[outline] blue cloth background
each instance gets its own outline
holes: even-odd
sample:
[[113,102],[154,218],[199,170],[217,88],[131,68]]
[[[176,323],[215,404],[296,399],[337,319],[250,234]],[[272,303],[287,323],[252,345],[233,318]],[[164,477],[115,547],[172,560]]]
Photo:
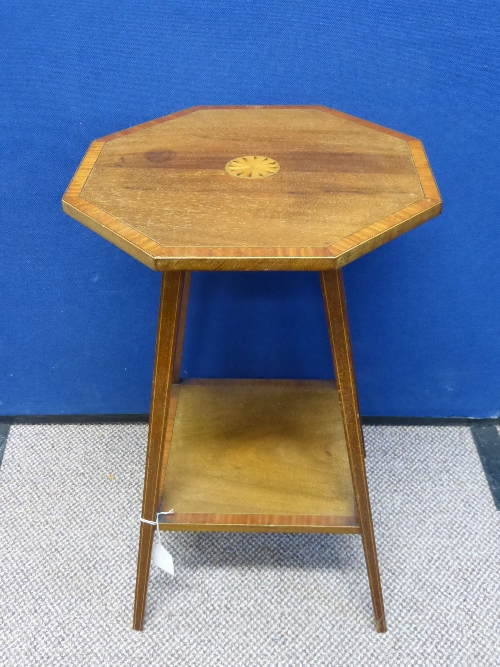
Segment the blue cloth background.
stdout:
[[[445,202],[443,215],[346,267],[345,276],[362,413],[366,415],[491,417],[500,415],[500,338],[499,221],[500,200],[498,3],[457,0],[310,1],[115,1],[4,0],[2,4],[1,197],[0,414],[133,413],[148,412],[160,276],[63,214],[59,200],[92,139],[189,106],[203,104],[324,104],[422,138]],[[194,274],[183,368],[186,376],[331,377],[332,369],[317,274]]]

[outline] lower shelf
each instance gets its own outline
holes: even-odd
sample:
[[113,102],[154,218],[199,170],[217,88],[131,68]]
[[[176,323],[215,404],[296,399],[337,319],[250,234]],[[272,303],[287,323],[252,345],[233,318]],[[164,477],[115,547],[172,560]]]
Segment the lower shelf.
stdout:
[[243,531],[256,532],[340,532],[359,533],[351,476],[338,397],[334,383],[321,381],[190,380],[174,386],[169,417],[163,491],[160,511],[174,510],[174,514],[162,517],[162,530]]

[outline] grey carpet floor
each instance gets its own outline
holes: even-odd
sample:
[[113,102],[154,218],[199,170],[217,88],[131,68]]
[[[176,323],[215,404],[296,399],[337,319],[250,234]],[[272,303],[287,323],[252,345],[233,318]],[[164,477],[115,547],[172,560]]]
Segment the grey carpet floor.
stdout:
[[375,632],[360,537],[356,535],[167,534],[162,537],[176,560],[175,578],[152,568],[144,633],[131,631],[136,556],[146,435],[146,425],[124,424],[120,425],[18,425],[11,428],[0,475],[0,663],[1,667],[214,666],[360,666],[497,667],[500,663],[500,513],[496,512],[468,427],[366,427],[367,464],[389,631],[383,636]]

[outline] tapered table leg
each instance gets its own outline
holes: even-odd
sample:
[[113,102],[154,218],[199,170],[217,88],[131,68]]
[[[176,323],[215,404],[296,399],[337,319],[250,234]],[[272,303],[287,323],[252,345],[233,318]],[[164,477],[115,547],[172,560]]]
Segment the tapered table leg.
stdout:
[[[161,493],[161,465],[164,453],[168,408],[173,377],[181,310],[182,293],[185,276],[184,272],[165,272],[162,278],[154,373],[152,393],[143,498],[142,517],[150,522],[155,520]],[[141,522],[136,584],[133,628],[142,631],[149,574],[152,544],[155,527]]]
[[191,277],[191,272],[187,270],[184,274],[180,311],[175,349],[173,373],[172,383],[177,383],[180,381],[182,354],[184,340],[184,336],[187,316],[187,310],[189,297]]
[[321,278],[337,384],[343,419],[348,453],[359,520],[368,574],[377,631],[386,632],[386,625],[381,586],[365,467],[363,437],[361,427],[354,371],[342,274],[340,269],[321,273]]

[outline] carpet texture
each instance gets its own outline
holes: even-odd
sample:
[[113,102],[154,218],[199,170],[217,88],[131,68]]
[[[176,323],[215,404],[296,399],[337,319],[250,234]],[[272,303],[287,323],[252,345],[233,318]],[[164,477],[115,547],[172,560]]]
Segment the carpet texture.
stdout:
[[262,665],[277,667],[356,666],[497,667],[500,662],[500,513],[496,512],[470,433],[467,427],[400,427],[374,426],[365,428],[368,473],[389,631],[383,636],[375,632],[360,536],[322,535],[163,534],[163,541],[175,558],[176,578],[152,568],[144,633],[131,631],[131,624],[143,470],[147,426],[140,424],[104,425],[18,425],[11,428],[0,476],[0,664],[6,667],[208,666],[231,667]]

